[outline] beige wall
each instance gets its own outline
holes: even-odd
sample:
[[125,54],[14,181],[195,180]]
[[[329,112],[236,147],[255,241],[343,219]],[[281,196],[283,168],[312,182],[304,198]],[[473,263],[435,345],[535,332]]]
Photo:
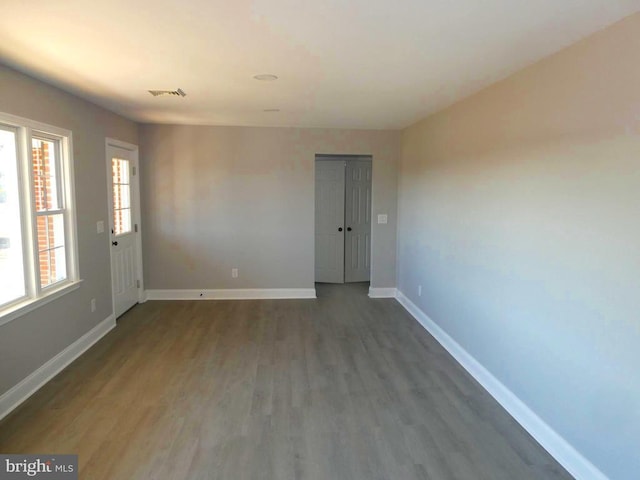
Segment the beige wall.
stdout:
[[[314,160],[316,154],[371,154],[373,158],[373,186],[372,215],[388,213],[389,224],[372,226],[372,287],[395,287],[397,161],[399,154],[399,132],[280,128],[216,127],[144,125],[140,128],[141,147],[143,238],[146,289],[298,288],[314,288]],[[239,268],[239,277],[233,280],[230,274],[233,267]]]
[[[407,129],[403,134],[399,179],[398,286],[404,293],[552,427],[612,479],[635,479],[640,469],[640,371],[640,61],[640,14],[633,16]],[[423,286],[422,297],[417,296],[418,284]]]
[[[105,137],[109,136],[137,144],[137,124],[53,87],[0,65],[0,111],[71,130],[73,135],[80,277],[83,281],[80,288],[0,327],[0,395],[9,389],[106,318],[112,313],[108,236],[96,234],[96,221],[101,220],[108,222],[108,204],[105,156]],[[97,312],[90,313],[90,301],[94,297],[97,302]]]

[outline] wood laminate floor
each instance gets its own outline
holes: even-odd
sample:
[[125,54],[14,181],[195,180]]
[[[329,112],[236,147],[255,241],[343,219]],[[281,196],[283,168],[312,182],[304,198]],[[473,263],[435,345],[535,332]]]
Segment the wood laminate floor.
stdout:
[[331,286],[318,284],[318,300],[210,301],[154,301],[136,307],[119,320],[118,327],[0,423],[0,453],[78,453],[81,479],[315,479],[319,480],[484,479],[490,480],[565,479],[571,478],[393,299],[368,299],[365,284]]

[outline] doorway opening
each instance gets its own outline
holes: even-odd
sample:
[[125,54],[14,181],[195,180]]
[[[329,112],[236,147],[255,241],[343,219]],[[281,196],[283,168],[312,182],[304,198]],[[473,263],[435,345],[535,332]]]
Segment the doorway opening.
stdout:
[[369,282],[371,274],[371,210],[372,188],[372,156],[336,155],[316,155],[315,162],[315,283],[340,283]]

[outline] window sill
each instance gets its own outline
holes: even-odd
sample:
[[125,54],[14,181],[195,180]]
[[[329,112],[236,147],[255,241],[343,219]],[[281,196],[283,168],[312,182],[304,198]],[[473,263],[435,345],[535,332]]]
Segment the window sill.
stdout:
[[27,313],[37,309],[79,288],[82,280],[76,280],[78,281],[68,282],[56,288],[49,291],[45,294],[35,299],[28,299],[0,311],[0,326],[4,325],[22,316]]

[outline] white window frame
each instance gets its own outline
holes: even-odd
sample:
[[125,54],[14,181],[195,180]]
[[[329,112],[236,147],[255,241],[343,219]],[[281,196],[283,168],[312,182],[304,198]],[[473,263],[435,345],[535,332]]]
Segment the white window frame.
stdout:
[[[0,112],[0,124],[16,129],[20,205],[23,251],[23,262],[26,292],[24,296],[0,307],[0,325],[7,323],[37,308],[77,289],[80,285],[78,258],[75,190],[74,185],[75,181],[73,161],[72,131],[13,115]],[[56,166],[59,170],[56,180],[59,187],[59,193],[62,197],[59,201],[64,220],[66,268],[68,278],[41,288],[38,255],[37,230],[37,215],[35,207],[32,148],[32,136],[59,141],[59,158]]]

